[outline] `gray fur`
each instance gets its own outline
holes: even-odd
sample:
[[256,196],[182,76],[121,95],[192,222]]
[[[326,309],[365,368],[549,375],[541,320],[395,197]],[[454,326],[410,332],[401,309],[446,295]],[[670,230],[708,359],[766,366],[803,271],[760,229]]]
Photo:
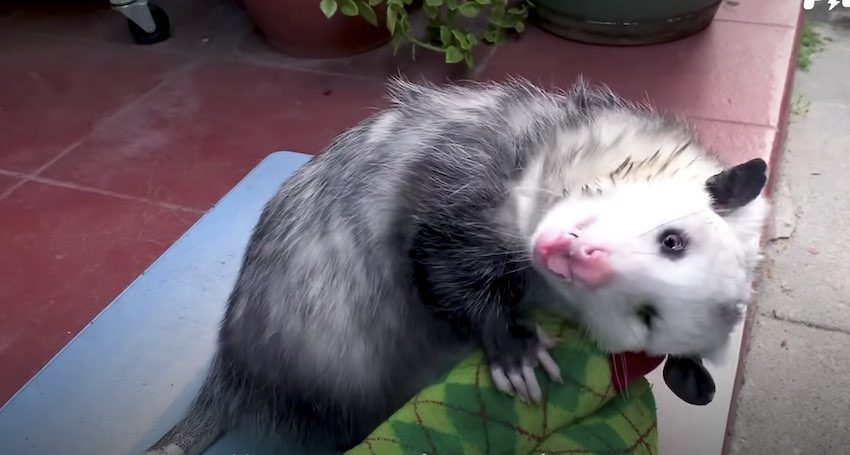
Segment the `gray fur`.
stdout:
[[[628,118],[627,130],[680,135],[682,145],[694,139],[686,127],[628,103],[606,90],[593,90],[581,83],[565,94],[547,93],[521,80],[502,84],[438,87],[395,81],[391,86],[392,106],[348,131],[285,182],[265,208],[252,236],[220,330],[219,350],[207,382],[189,416],[151,448],[152,453],[198,454],[228,428],[247,424],[262,431],[309,443],[332,441],[340,449],[352,446],[471,347],[481,342],[492,361],[499,361],[500,346],[523,349],[501,341],[518,320],[519,303],[534,276],[526,255],[527,234],[521,224],[534,225],[561,192],[601,190],[605,185],[636,174],[642,166],[661,174],[682,150],[660,151],[644,162],[611,162],[610,180],[571,181],[564,172],[612,145],[593,135],[562,148],[563,136],[607,112]],[[535,200],[532,220],[517,220],[512,209],[512,187],[535,162],[540,168],[541,189],[531,189]]]

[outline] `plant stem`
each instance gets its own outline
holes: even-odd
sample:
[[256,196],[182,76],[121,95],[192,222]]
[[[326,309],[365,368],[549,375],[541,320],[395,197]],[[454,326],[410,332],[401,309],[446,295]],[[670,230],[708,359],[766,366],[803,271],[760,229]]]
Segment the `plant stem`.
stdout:
[[424,42],[412,37],[408,37],[408,40],[413,44],[433,51],[443,53],[446,51],[443,48]]

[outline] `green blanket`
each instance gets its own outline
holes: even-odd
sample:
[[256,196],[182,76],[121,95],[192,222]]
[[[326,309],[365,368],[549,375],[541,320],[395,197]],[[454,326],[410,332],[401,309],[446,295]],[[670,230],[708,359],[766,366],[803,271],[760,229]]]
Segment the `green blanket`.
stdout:
[[546,332],[561,341],[550,353],[560,367],[564,380],[563,384],[552,383],[544,372],[538,372],[537,376],[544,394],[542,405],[524,404],[519,399],[502,394],[493,385],[487,365],[480,351],[471,355],[429,387],[423,390],[381,425],[359,445],[350,450],[347,454],[422,454],[435,455],[458,454],[576,454],[600,453],[655,454],[657,449],[655,402],[649,384],[642,376],[635,380],[621,393],[616,392],[608,355],[599,351],[572,326],[555,316],[540,314],[535,318]]

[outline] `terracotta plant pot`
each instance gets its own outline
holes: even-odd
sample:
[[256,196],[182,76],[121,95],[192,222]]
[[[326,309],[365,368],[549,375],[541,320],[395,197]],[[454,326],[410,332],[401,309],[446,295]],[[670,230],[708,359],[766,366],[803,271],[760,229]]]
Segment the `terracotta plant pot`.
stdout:
[[241,0],[249,16],[260,29],[271,46],[282,53],[305,58],[330,58],[356,55],[380,47],[389,41],[391,37],[385,25],[386,8],[376,7],[375,11],[378,17],[378,26],[373,26],[361,17],[348,17],[339,12],[329,19],[324,16],[319,7],[319,0]]
[[645,45],[671,41],[692,35],[706,28],[712,21],[722,1],[720,0],[535,0],[536,7],[532,10],[532,17],[535,23],[548,32],[571,40],[593,44],[616,45]]

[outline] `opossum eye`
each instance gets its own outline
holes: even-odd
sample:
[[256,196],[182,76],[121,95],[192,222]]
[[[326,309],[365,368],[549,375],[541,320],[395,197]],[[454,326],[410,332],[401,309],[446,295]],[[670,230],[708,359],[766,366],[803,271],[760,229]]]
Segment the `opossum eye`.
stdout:
[[644,303],[643,305],[639,306],[636,312],[637,316],[641,321],[648,329],[652,328],[653,321],[658,317],[658,312],[655,306],[650,303]]
[[658,239],[660,246],[661,253],[671,258],[678,258],[684,255],[684,253],[687,247],[687,240],[685,236],[681,231],[674,229],[669,229],[662,232]]

